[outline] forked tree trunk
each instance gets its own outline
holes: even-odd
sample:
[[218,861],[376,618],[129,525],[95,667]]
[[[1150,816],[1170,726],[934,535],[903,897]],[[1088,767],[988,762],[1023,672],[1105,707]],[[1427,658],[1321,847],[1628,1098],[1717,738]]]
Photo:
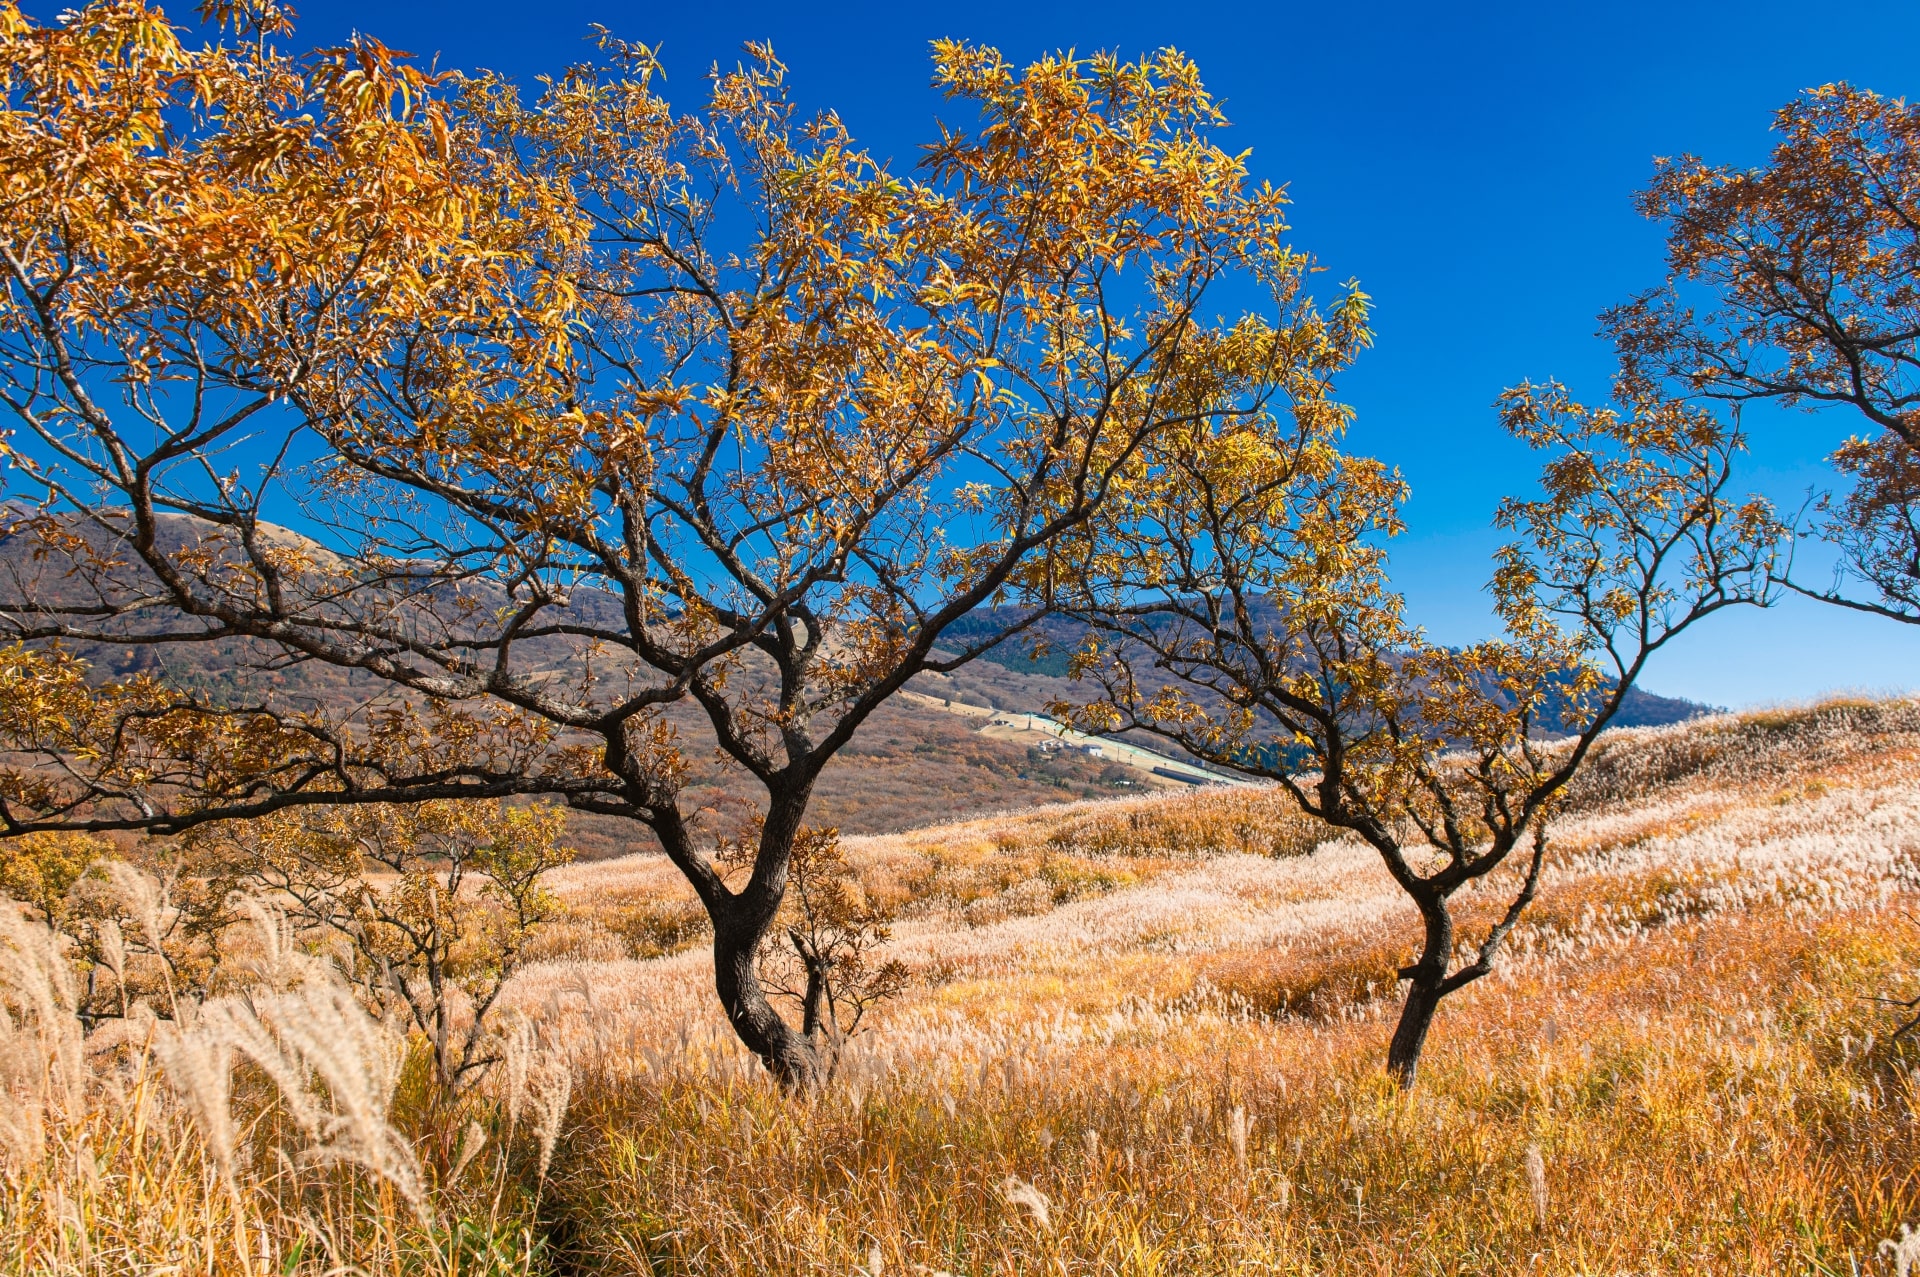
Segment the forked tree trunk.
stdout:
[[797,1031],[773,1008],[759,977],[757,959],[761,945],[776,920],[786,888],[792,848],[806,805],[807,789],[802,787],[777,798],[762,825],[753,878],[740,893],[728,892],[694,849],[688,831],[671,807],[654,827],[670,857],[696,885],[706,884],[700,895],[712,926],[716,994],[740,1042],[757,1056],[783,1086],[801,1090],[824,1079],[826,1064],[816,1036]]
[[816,1042],[792,1028],[770,1003],[757,972],[757,953],[767,926],[755,926],[743,919],[716,919],[714,948],[716,992],[740,1041],[762,1061],[783,1086],[801,1090],[823,1079],[824,1063]]
[[1406,999],[1389,1048],[1387,1070],[1403,1090],[1413,1087],[1424,1043],[1443,996],[1453,945],[1453,924],[1445,897],[1416,900],[1422,915],[1425,933],[1422,951],[1417,961],[1400,973],[1410,981]]

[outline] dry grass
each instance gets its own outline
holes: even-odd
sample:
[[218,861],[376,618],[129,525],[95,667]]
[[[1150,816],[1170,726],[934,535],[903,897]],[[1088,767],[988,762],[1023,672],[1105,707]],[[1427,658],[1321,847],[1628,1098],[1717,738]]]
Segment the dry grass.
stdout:
[[[981,1024],[902,1067],[799,1104],[750,1076],[680,1069],[648,1082],[593,1086],[562,1188],[574,1262],[602,1271],[851,1272],[878,1246],[889,1271],[1151,1273],[1767,1273],[1872,1271],[1875,1244],[1909,1218],[1917,1190],[1913,1050],[1867,1040],[1885,1021],[1863,997],[1905,977],[1920,949],[1920,931],[1869,912],[1814,921],[1768,910],[1716,926],[1689,923],[1657,938],[1539,966],[1449,1009],[1418,1092],[1401,1096],[1378,1072],[1384,1025],[1372,1012],[1335,1023],[1257,1019],[1205,999],[1140,1004],[1093,1020]],[[1048,1228],[995,1193],[1010,1176],[1029,1182],[1051,1204]],[[1524,1167],[1538,1147],[1550,1204],[1542,1228]],[[1233,1138],[1236,1111],[1246,1131],[1244,1163]]]
[[[1416,1093],[1396,1092],[1379,1071],[1414,919],[1369,853],[1288,816],[1271,792],[1199,793],[1077,804],[845,844],[869,894],[897,910],[891,953],[915,972],[915,986],[849,1047],[831,1084],[812,1095],[781,1095],[735,1045],[711,998],[711,971],[688,893],[664,862],[643,857],[564,869],[553,880],[576,914],[509,991],[515,1012],[569,1063],[542,1085],[507,1071],[467,1109],[437,1111],[402,1074],[384,1119],[416,1156],[421,1209],[408,1209],[406,1179],[363,1164],[300,1164],[313,1142],[286,1094],[244,1061],[232,1072],[236,1192],[222,1173],[218,1086],[197,1097],[160,1081],[151,1051],[89,1042],[69,1111],[55,1092],[76,1035],[40,1037],[36,1015],[14,996],[7,1086],[27,1097],[20,1061],[43,1060],[48,1118],[41,1148],[9,1154],[0,1210],[0,1271],[240,1271],[444,1271],[893,1274],[1894,1274],[1903,1226],[1920,1221],[1920,1046],[1888,1038],[1900,1016],[1875,998],[1920,993],[1920,925],[1912,911],[1920,851],[1920,710],[1895,702],[1833,705],[1615,735],[1565,815],[1540,897],[1501,970],[1443,1007]],[[479,1156],[463,1156],[472,1120],[488,1138]]]
[[[1006,813],[904,834],[847,837],[842,844],[867,897],[920,924],[978,927],[1012,918],[1048,913],[1060,905],[1150,883],[1165,873],[1220,856],[1304,856],[1332,831],[1304,817],[1276,791],[1239,788],[1169,793],[1081,802]],[[571,905],[572,918],[539,940],[539,955],[554,960],[650,959],[703,947],[712,935],[691,889],[663,857],[639,856],[577,864],[551,874],[544,881]]]
[[[0,1177],[0,1272],[31,1274],[158,1273],[520,1273],[544,1263],[532,1219],[572,1079],[558,1057],[532,1058],[530,1039],[508,1044],[516,1066],[502,1070],[492,1093],[453,1103],[432,1088],[425,1044],[370,1016],[332,969],[317,960],[283,953],[276,980],[184,1009],[181,1021],[163,1021],[140,1011],[85,1033],[75,1011],[79,985],[65,941],[7,906],[0,915]],[[448,1135],[464,1130],[463,1152],[448,1147]]]

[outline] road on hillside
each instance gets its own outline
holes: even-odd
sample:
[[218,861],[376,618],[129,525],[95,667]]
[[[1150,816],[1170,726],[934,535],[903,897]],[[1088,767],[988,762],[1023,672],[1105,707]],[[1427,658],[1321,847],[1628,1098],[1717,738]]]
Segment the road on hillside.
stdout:
[[1131,743],[1081,733],[1045,715],[977,706],[905,690],[897,694],[910,702],[969,717],[987,719],[980,732],[995,738],[1016,740],[1030,735],[1060,741],[1064,747],[1077,749],[1142,772],[1163,784],[1250,786],[1255,782],[1214,772]]

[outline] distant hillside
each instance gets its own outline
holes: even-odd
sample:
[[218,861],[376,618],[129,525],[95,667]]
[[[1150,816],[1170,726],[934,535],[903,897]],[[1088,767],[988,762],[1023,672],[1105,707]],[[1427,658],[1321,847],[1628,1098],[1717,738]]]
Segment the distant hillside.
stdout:
[[[1085,699],[1086,691],[1067,678],[1069,661],[1086,636],[1089,627],[1071,620],[1051,618],[1035,628],[1034,634],[1006,642],[986,653],[971,667],[954,675],[955,686],[1002,698],[984,703],[1024,708],[1042,704],[1051,699]],[[1715,707],[1687,699],[1660,695],[1638,687],[1630,688],[1613,725],[1624,727],[1662,726],[1717,712]],[[958,637],[987,634],[1003,623],[990,609],[961,620],[953,632]],[[1043,646],[1035,652],[1036,640]]]
[[[812,820],[853,833],[884,833],[1023,807],[1127,792],[1143,783],[1159,784],[1080,751],[1041,749],[979,730],[984,722],[901,700],[882,707],[824,772],[816,786]],[[154,647],[96,643],[71,645],[104,678],[147,672],[225,703],[319,706],[339,714],[389,694],[388,686],[367,672],[343,670],[315,662],[292,663],[250,640]],[[1085,699],[1088,688],[1065,678],[1068,660],[1085,631],[1071,622],[1055,620],[1042,629],[1049,649],[1034,655],[1030,639],[1007,643],[951,676],[921,675],[910,688],[944,700],[1021,712],[1042,712],[1051,701]],[[686,802],[714,829],[734,829],[750,815],[760,794],[741,772],[721,762],[702,715],[689,704],[668,711],[687,746]],[[0,577],[11,594],[55,598],[78,592],[63,566],[23,537],[0,540]],[[616,819],[577,814],[570,827],[582,853],[594,858],[645,849],[652,839],[641,827]],[[1666,724],[1707,712],[1705,706],[1635,690],[1621,722],[1636,725]],[[603,595],[581,590],[572,605],[601,624],[617,625],[617,612]],[[1179,758],[1183,752],[1145,733],[1128,733],[1124,739]],[[986,631],[996,622],[991,613],[960,623],[959,636]],[[571,658],[563,649],[553,651],[556,664]]]
[[[810,820],[857,834],[885,833],[995,812],[1127,792],[1109,766],[1080,752],[1031,750],[1026,744],[980,733],[978,722],[901,700],[882,707],[823,773],[816,786]],[[240,638],[195,644],[147,645],[71,643],[68,648],[90,663],[99,681],[145,672],[222,704],[320,708],[337,717],[391,694],[390,686],[372,674],[311,661],[290,662],[269,646]],[[761,793],[741,771],[723,763],[701,711],[687,703],[666,711],[686,745],[687,769],[683,800],[707,827],[729,833],[749,818]],[[0,539],[0,594],[75,603],[89,601],[86,589],[70,573],[70,565],[24,534]],[[570,838],[589,859],[650,849],[653,838],[642,826],[616,818],[576,813],[570,821]],[[598,624],[617,627],[619,614],[604,593],[579,591],[572,607]],[[542,658],[565,663],[572,654],[557,645]],[[1045,697],[1018,706],[1038,709]]]

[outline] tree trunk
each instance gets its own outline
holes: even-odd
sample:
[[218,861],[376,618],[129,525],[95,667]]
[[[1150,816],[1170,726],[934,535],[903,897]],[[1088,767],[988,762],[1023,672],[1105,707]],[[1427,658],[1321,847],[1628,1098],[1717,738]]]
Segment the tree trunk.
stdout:
[[772,928],[786,890],[793,842],[806,806],[808,790],[803,786],[777,795],[763,824],[750,881],[738,893],[729,891],[718,873],[694,850],[686,826],[670,802],[657,808],[650,822],[670,858],[698,891],[714,931],[715,992],[739,1040],[788,1088],[804,1088],[824,1079],[825,1062],[814,1038],[794,1030],[772,1006],[758,976],[757,957],[761,943]]
[[1403,1010],[1390,1044],[1387,1066],[1389,1072],[1402,1089],[1411,1089],[1415,1081],[1418,1064],[1427,1034],[1443,995],[1439,982],[1427,982],[1416,976],[1409,988]]
[[1453,926],[1446,898],[1436,896],[1416,901],[1422,915],[1425,932],[1423,949],[1417,962],[1400,973],[1410,981],[1405,1004],[1390,1045],[1386,1068],[1403,1090],[1413,1087],[1420,1057],[1428,1032],[1445,992],[1445,983],[1452,950]]
[[751,918],[715,918],[714,956],[717,994],[740,1041],[759,1058],[785,1087],[800,1090],[821,1080],[825,1066],[815,1042],[793,1029],[772,1006],[759,979],[756,962],[759,944],[767,928],[764,922],[756,926]]

